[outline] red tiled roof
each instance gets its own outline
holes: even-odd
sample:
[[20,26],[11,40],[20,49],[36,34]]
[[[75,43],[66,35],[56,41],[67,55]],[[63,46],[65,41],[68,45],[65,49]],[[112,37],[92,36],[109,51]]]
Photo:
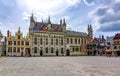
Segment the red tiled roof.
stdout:
[[116,34],[113,39],[114,40],[120,39],[120,33],[118,34]]

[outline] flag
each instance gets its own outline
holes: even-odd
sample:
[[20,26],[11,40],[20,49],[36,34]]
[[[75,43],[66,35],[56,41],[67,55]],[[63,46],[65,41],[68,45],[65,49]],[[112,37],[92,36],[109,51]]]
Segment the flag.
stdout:
[[38,26],[37,22],[34,26]]
[[45,26],[47,25],[45,24],[43,24],[40,28],[40,30],[44,30]]
[[38,28],[39,27],[35,26],[34,25],[33,30],[38,30]]
[[55,29],[55,31],[57,31],[59,27],[59,25],[57,25]]

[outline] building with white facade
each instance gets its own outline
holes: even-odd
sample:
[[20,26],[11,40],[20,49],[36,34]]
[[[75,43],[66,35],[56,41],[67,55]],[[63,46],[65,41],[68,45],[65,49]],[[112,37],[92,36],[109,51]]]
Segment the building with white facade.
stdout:
[[[49,56],[47,55],[56,56],[61,56],[78,55],[86,55],[86,50],[85,50],[86,48],[83,49],[83,46],[85,46],[87,42],[88,34],[83,32],[78,32],[74,31],[66,30],[67,25],[65,21],[65,19],[61,19],[59,24],[53,24],[50,19],[50,17],[48,18],[48,22],[46,23],[42,21],[40,22],[36,22],[33,17],[33,14],[30,19],[29,34],[31,39],[30,42],[31,49],[30,47],[31,52],[31,56]],[[91,33],[89,33],[90,35],[88,36],[92,36]]]

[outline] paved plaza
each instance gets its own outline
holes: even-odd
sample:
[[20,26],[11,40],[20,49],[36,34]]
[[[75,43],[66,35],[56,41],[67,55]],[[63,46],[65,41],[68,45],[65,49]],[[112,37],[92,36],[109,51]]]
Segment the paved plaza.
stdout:
[[120,57],[114,58],[116,57],[109,57],[91,56],[78,56],[74,57],[4,57],[0,58],[0,76],[120,76]]

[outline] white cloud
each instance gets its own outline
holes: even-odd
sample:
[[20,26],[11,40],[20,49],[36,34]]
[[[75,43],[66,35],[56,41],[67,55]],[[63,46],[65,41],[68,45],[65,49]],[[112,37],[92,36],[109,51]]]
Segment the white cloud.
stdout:
[[31,10],[36,11],[43,12],[48,15],[49,14],[54,14],[60,12],[62,12],[66,9],[71,6],[73,6],[80,2],[80,0],[41,0],[43,1],[39,0],[20,0],[18,1],[17,2],[17,3],[25,8],[28,8],[26,9],[33,11]]
[[110,9],[107,10],[107,13],[113,15],[114,14],[114,10],[110,8]]
[[[46,18],[47,20],[48,16],[50,16],[54,19],[52,20],[56,20],[53,18],[58,15],[60,16],[60,14],[63,18],[63,16],[66,17],[67,20],[69,17],[64,16],[64,12],[65,12],[67,8],[72,7],[76,7],[77,5],[81,0],[18,0],[17,3],[18,4],[24,9],[27,9],[27,11],[23,12],[23,15],[24,19],[28,19],[32,12],[34,13],[34,14],[37,19],[37,21],[41,21],[42,19],[46,21]],[[60,18],[56,19],[59,20],[59,19]]]
[[93,6],[94,5],[94,1],[90,3],[89,3],[85,0],[84,1],[84,3],[88,6]]

